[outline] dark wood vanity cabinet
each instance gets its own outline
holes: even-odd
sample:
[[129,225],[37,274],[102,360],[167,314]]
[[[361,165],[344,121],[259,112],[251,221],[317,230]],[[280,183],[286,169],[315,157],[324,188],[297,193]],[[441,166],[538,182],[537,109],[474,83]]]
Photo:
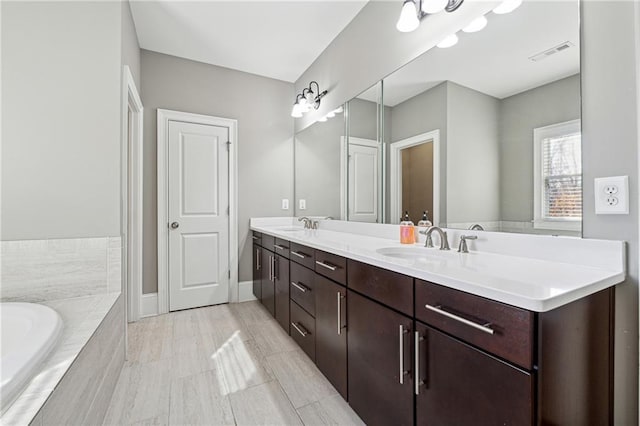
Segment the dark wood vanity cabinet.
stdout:
[[532,374],[516,367],[424,324],[416,321],[416,334],[412,335],[417,345],[414,378],[418,378],[418,385],[416,389],[416,425],[473,425],[477,426],[512,425],[532,425],[534,417],[534,382]]
[[346,289],[324,277],[316,274],[314,285],[315,297],[316,339],[316,364],[321,371],[344,398],[348,399],[347,388],[347,333],[346,312],[347,308],[346,297]]
[[258,244],[254,243],[253,246],[253,294],[258,300],[262,300],[262,287],[261,281],[263,272],[262,269],[262,261],[263,263],[262,254],[262,248]]
[[290,307],[289,278],[290,274],[289,267],[289,259],[279,255],[274,255],[274,280],[275,298],[274,302],[275,306],[275,318],[284,330],[288,333],[290,332]]
[[349,403],[367,425],[413,425],[413,412],[412,351],[413,323],[412,319],[348,289],[347,295],[348,317],[348,389]]

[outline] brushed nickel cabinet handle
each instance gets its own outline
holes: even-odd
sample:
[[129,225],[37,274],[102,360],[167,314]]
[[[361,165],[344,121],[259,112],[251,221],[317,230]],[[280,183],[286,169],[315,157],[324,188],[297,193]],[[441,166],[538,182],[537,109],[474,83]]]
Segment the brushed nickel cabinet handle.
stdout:
[[341,324],[341,303],[342,305],[341,299],[345,299],[345,295],[344,297],[341,292],[337,292],[337,334],[341,336],[341,330],[346,327]]
[[306,254],[300,253],[296,251],[290,251],[290,254],[294,255],[302,259],[304,259],[308,256]]
[[261,269],[260,258],[260,254],[259,249],[256,249],[256,269],[259,270]]
[[252,239],[255,240],[259,240],[259,237],[255,236],[252,236]]
[[414,341],[415,351],[414,355],[415,357],[414,380],[414,391],[415,395],[419,395],[419,387],[425,383],[421,380],[419,371],[420,367],[420,349],[419,351],[420,342],[425,339],[419,335],[421,334],[417,331],[415,331],[414,336]]
[[288,248],[278,244],[274,244],[274,247],[279,250],[284,250]]
[[336,271],[338,267],[321,261],[316,261],[316,264],[328,269],[332,271]]
[[301,284],[296,283],[292,281],[291,284],[293,286],[302,292],[305,293],[309,290],[311,290]]
[[304,327],[300,326],[293,322],[291,322],[291,325],[304,337],[305,337],[309,334]]
[[471,327],[489,334],[493,335],[495,331],[488,326],[492,323],[479,324],[443,310],[441,305],[434,306],[427,304],[425,306],[427,309],[446,317],[462,323]]

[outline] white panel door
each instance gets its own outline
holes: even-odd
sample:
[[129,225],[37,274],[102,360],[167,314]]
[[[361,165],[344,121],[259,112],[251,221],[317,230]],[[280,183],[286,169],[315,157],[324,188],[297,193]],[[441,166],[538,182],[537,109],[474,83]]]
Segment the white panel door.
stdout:
[[169,307],[171,311],[229,302],[229,218],[228,213],[229,195],[227,142],[230,128],[174,121],[170,121],[168,147],[168,202],[169,236]]
[[349,144],[349,162],[348,169],[349,179],[348,202],[348,219],[351,221],[370,222],[377,222],[378,216],[378,151],[377,146],[355,144],[351,142]]

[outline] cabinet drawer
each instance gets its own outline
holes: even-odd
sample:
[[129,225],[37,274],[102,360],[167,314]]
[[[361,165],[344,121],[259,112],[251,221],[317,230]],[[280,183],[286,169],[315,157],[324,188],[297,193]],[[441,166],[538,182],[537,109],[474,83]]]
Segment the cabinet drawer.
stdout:
[[266,249],[271,251],[275,251],[274,247],[275,243],[275,237],[270,235],[264,234],[262,234],[261,240],[262,246]]
[[395,309],[410,316],[413,316],[413,278],[394,272],[379,268],[352,260],[348,260],[348,287],[372,298],[379,302]]
[[527,369],[531,371],[533,360],[533,338],[534,316],[532,312],[463,292],[420,280],[416,280],[415,317],[420,320],[465,341]]
[[289,258],[289,248],[290,242],[279,238],[275,238],[274,248],[274,252],[277,254],[282,256],[286,258]]
[[262,245],[262,234],[259,232],[253,231],[251,236],[253,243],[258,245]]
[[311,269],[314,269],[314,250],[308,247],[298,244],[291,242],[290,245],[290,259],[295,262],[303,265]]
[[318,250],[315,250],[315,271],[343,285],[346,285],[346,259],[340,256]]
[[313,316],[315,316],[314,278],[315,272],[291,261],[290,266],[290,276],[291,280],[290,289],[290,297],[293,300]]
[[309,357],[315,362],[315,319],[294,302],[292,301],[290,306],[291,324],[291,336]]

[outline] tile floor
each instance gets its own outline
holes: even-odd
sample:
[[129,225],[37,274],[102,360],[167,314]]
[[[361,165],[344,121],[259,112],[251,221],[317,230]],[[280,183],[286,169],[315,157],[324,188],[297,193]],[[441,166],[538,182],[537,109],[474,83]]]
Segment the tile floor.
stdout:
[[104,425],[302,425],[363,425],[359,418],[310,360],[258,302],[247,302],[239,304],[222,305],[177,312],[150,318],[129,325],[129,354],[120,376],[105,418]]

